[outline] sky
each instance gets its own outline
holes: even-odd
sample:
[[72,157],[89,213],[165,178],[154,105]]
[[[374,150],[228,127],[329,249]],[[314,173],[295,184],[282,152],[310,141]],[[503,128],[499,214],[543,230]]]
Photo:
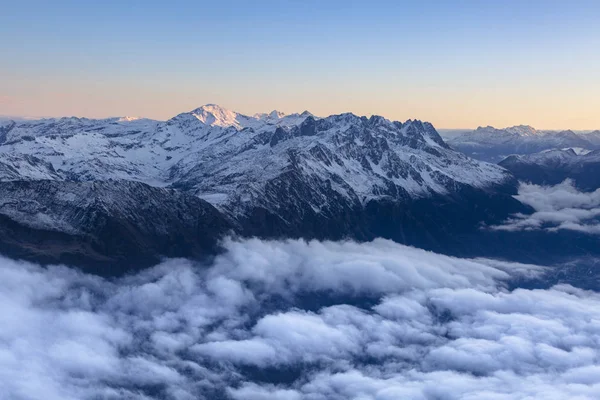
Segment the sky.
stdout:
[[87,117],[136,116],[165,119],[211,102],[245,114],[278,110],[288,113],[308,110],[319,116],[348,112],[364,115],[378,114],[394,120],[419,119],[432,122],[437,128],[471,128],[488,125],[499,127],[528,124],[540,129],[600,129],[600,2],[594,0],[466,1],[271,1],[122,1],[108,0],[100,2],[23,0],[2,2],[0,20],[0,115],[23,116],[83,116]]

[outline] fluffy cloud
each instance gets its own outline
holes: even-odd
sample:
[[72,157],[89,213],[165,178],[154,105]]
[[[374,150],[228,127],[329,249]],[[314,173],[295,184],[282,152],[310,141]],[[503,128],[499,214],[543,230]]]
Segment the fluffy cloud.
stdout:
[[223,243],[227,251],[208,265],[198,265],[185,260],[170,260],[137,275],[109,281],[60,266],[44,267],[0,258],[0,393],[11,399],[282,399],[358,399],[595,398],[600,397],[600,294],[563,285],[534,290],[522,288],[509,290],[511,280],[543,280],[546,268],[482,259],[464,261],[380,240],[365,244],[327,242],[232,240]]
[[600,234],[600,188],[593,192],[582,192],[578,191],[571,180],[565,180],[562,184],[550,187],[521,183],[518,194],[516,198],[523,203],[529,205],[536,210],[532,215],[518,214],[501,225],[492,227],[492,229],[499,230],[515,231],[544,229],[550,231],[555,231],[564,229],[596,234]]

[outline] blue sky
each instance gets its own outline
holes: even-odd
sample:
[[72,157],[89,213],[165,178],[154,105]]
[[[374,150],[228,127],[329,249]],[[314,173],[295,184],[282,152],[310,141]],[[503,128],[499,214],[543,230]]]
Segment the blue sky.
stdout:
[[248,114],[277,108],[288,113],[308,109],[319,115],[350,111],[360,114],[380,114],[393,119],[418,118],[431,121],[439,127],[473,127],[479,125],[508,125],[524,123],[543,128],[600,129],[600,100],[600,1],[370,1],[111,1],[24,1],[3,3],[0,15],[0,114],[105,116],[114,115],[140,115],[163,119],[206,103],[216,103]]

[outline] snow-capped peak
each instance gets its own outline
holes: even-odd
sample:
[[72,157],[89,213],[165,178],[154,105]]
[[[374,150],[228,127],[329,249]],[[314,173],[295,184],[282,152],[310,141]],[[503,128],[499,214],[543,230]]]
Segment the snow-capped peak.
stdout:
[[242,128],[242,125],[239,121],[240,117],[246,117],[233,111],[227,109],[215,104],[207,104],[194,110],[189,113],[204,124],[213,126]]
[[123,116],[125,117],[119,117],[117,120],[117,122],[129,122],[136,121],[142,119],[141,117]]
[[505,129],[508,132],[519,135],[520,136],[533,136],[537,135],[541,133],[531,126],[527,125],[519,125],[517,126],[509,127]]
[[273,110],[269,115],[270,118],[277,118],[277,119],[281,118],[285,116],[285,113],[275,110]]
[[312,116],[312,114],[305,112],[301,114],[294,113],[288,115],[280,111],[274,110],[269,113],[258,113],[251,116],[232,111],[215,104],[207,104],[191,111],[180,114],[168,121],[167,124],[173,124],[178,125],[191,132],[204,127],[233,128],[239,131],[246,129],[251,129],[257,132],[269,129],[273,126],[284,126],[289,127],[298,125],[304,121],[308,116]]

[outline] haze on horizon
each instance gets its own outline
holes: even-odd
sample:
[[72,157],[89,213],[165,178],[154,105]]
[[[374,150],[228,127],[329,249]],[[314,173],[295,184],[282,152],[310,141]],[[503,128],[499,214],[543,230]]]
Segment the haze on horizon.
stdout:
[[123,3],[113,0],[93,4],[62,0],[52,2],[29,0],[4,4],[0,16],[0,115],[27,116],[82,116],[96,118],[126,115],[165,119],[207,103],[215,103],[247,115],[276,109],[288,113],[306,110],[321,116],[344,112],[366,115],[377,114],[396,120],[415,118],[430,121],[438,128],[466,128],[489,125],[500,127],[525,124],[541,129],[600,129],[600,53],[600,2],[588,0],[560,1],[547,0],[491,2],[467,1],[432,1],[425,4],[403,1],[309,1],[299,2],[266,0],[256,4],[240,1],[173,1],[168,4],[155,0]]

